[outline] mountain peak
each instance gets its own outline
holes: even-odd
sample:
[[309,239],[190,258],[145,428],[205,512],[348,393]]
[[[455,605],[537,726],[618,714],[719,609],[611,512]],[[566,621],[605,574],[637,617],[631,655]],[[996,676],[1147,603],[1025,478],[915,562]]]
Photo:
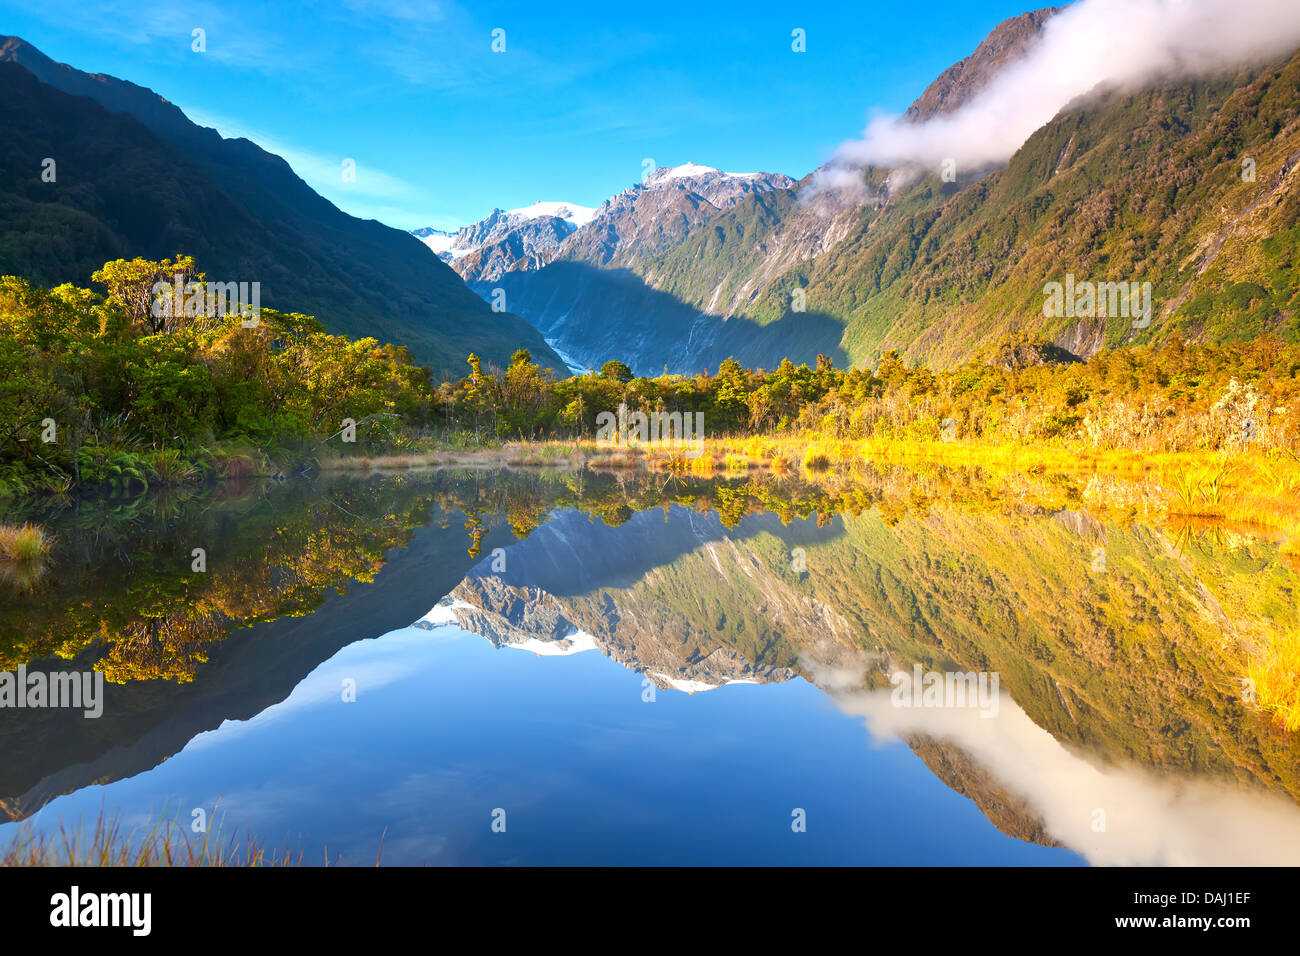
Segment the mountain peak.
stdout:
[[952,112],[985,87],[1004,67],[1020,58],[1041,33],[1046,22],[1065,8],[1061,7],[1046,7],[1006,19],[992,30],[970,55],[943,71],[910,106],[904,115],[906,122],[919,122],[940,114]]
[[595,208],[565,202],[537,200],[532,205],[504,211],[506,215],[517,216],[526,219],[532,219],[544,217],[552,217],[564,220],[579,229],[592,219],[596,212]]
[[716,168],[688,161],[687,163],[674,167],[657,167],[644,181],[644,185],[650,187],[664,184],[674,180],[683,179],[712,178],[730,178],[751,179],[763,176],[763,173],[739,173],[723,171]]

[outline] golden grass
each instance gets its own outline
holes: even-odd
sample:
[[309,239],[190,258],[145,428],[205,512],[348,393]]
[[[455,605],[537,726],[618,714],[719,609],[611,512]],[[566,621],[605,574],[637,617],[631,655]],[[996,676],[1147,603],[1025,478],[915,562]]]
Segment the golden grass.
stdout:
[[1300,632],[1280,636],[1270,641],[1266,648],[1256,655],[1247,671],[1247,677],[1252,682],[1256,700],[1261,710],[1273,717],[1278,724],[1288,731],[1300,731]]
[[1103,478],[1117,489],[1122,482],[1135,483],[1127,509],[1136,505],[1150,517],[1213,519],[1280,533],[1284,555],[1300,562],[1300,461],[1289,455],[1269,455],[1255,450],[1228,455],[1218,452],[1178,452],[1146,453],[1121,449],[1092,449],[1040,443],[992,444],[930,440],[837,440],[813,434],[746,436],[708,439],[701,455],[670,444],[613,446],[588,440],[557,440],[514,442],[496,447],[364,459],[344,458],[322,461],[322,470],[385,470],[466,466],[497,467],[564,467],[614,471],[639,469],[695,476],[757,472],[783,476],[801,470],[806,479],[821,482],[851,479],[858,469],[884,463],[905,466],[938,465],[979,470],[992,477],[1059,475],[1081,479]]
[[726,453],[723,460],[725,469],[729,474],[744,473],[748,472],[753,464],[747,455],[735,453]]
[[427,454],[363,457],[344,457],[321,459],[320,466],[322,471],[359,471],[363,472],[435,467],[444,462],[437,457]]
[[20,525],[0,525],[0,556],[11,561],[28,562],[47,557],[55,540],[39,526],[31,523],[25,523]]

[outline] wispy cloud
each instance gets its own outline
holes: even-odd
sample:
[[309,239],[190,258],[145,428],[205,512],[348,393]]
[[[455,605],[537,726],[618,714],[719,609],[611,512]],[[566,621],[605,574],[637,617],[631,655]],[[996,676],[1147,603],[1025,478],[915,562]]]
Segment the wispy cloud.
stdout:
[[[413,208],[428,206],[432,201],[426,189],[371,165],[364,157],[322,154],[287,142],[270,132],[250,127],[237,120],[191,109],[184,112],[195,122],[215,129],[227,138],[245,138],[286,160],[294,171],[315,190],[346,211],[364,218],[375,218],[387,222],[404,220]],[[344,162],[352,160],[355,179],[344,179]]]
[[[191,57],[201,55],[236,69],[267,73],[294,71],[308,68],[308,50],[281,31],[258,28],[246,16],[214,3],[189,4],[184,7],[162,2],[140,3],[129,0],[111,0],[90,4],[74,0],[45,0],[33,13],[56,27],[96,37],[127,48],[148,48],[151,58],[180,63]],[[199,53],[194,50],[195,30],[203,30],[203,52]]]

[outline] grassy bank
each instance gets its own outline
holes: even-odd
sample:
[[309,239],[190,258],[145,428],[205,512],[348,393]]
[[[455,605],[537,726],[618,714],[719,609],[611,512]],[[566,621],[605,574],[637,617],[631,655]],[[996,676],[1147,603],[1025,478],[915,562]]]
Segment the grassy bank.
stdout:
[[1130,486],[1109,496],[1098,490],[1094,505],[1158,516],[1218,520],[1282,533],[1294,554],[1300,554],[1300,461],[1288,453],[1244,451],[1233,454],[1203,451],[1141,453],[1122,449],[1094,450],[1045,445],[1010,444],[994,445],[938,441],[828,440],[813,436],[707,438],[697,450],[685,451],[679,446],[643,444],[616,446],[589,441],[511,442],[477,449],[433,450],[403,455],[338,457],[321,460],[322,471],[384,471],[448,467],[582,467],[599,471],[644,470],[682,475],[801,474],[812,481],[851,478],[862,468],[878,465],[937,465],[980,470],[992,474],[1063,475],[1085,480],[1113,478]]

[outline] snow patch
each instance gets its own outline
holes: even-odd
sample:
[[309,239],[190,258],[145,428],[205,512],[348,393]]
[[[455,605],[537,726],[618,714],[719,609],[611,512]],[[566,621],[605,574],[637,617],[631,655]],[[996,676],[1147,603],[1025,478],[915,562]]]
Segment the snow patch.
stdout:
[[543,217],[556,217],[568,222],[576,228],[580,228],[590,222],[595,215],[597,208],[581,206],[572,203],[545,201],[538,201],[531,205],[506,211],[508,215],[531,219]]
[[648,672],[652,676],[660,678],[674,689],[689,694],[715,689],[719,687],[737,684],[756,684],[761,683],[756,680],[745,678],[730,679],[721,684],[711,684],[706,682],[681,678],[677,678],[658,672]]
[[594,637],[588,633],[576,629],[573,633],[557,641],[545,641],[535,638],[529,638],[521,642],[501,644],[501,646],[529,651],[540,656],[568,656],[592,650],[598,650]]
[[425,625],[430,628],[451,625],[458,625],[458,620],[454,612],[458,609],[470,608],[474,606],[461,599],[449,595],[440,601],[425,615],[416,622],[414,626]]
[[660,169],[651,177],[650,182],[662,182],[675,179],[698,177],[713,174],[737,178],[754,178],[764,175],[760,173],[740,173],[720,171],[716,168],[690,162],[688,162],[680,166]]

